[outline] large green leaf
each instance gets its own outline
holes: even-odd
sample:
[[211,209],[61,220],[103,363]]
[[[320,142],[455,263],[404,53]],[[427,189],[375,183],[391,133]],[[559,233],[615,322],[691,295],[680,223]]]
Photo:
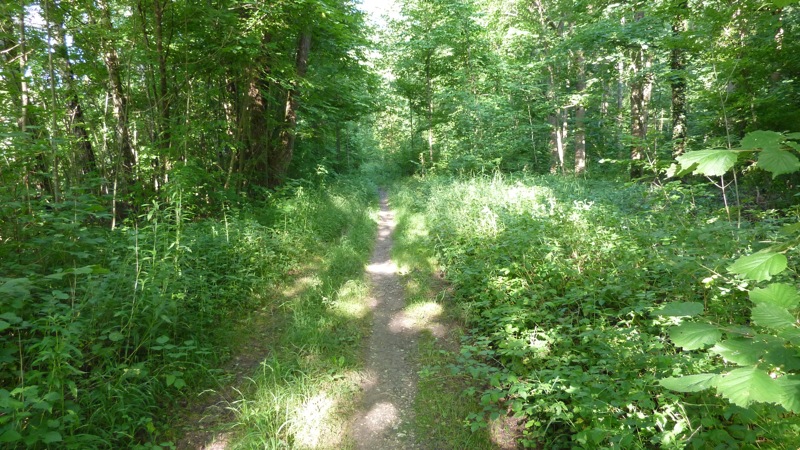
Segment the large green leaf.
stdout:
[[788,151],[778,150],[765,150],[760,153],[757,162],[758,167],[771,173],[773,179],[780,175],[797,172],[800,168],[800,160],[792,153]]
[[786,139],[780,132],[757,130],[746,134],[741,143],[741,147],[745,149],[760,149],[765,151],[774,150],[779,150],[781,143]]
[[772,0],[772,3],[777,7],[782,8],[798,2],[799,0]]
[[747,367],[733,370],[729,373],[720,375],[715,381],[718,393],[736,405],[745,408],[754,402],[771,403],[776,403],[780,402],[782,389],[775,380],[772,379],[768,373],[755,367]]
[[795,413],[800,413],[800,376],[796,375],[789,375],[776,379],[777,382],[781,388],[781,393],[779,403],[786,409]]
[[694,167],[693,174],[699,174],[709,176],[719,176],[723,175],[734,166],[739,155],[735,152],[730,150],[702,150],[688,152],[676,158],[684,171]]
[[780,253],[770,252],[759,252],[754,254],[740,257],[727,269],[733,273],[738,274],[747,279],[757,281],[761,281],[770,280],[772,276],[781,272],[786,269],[788,262],[786,256]]
[[749,292],[749,297],[753,303],[767,303],[789,309],[796,308],[800,303],[800,295],[794,286],[784,283],[773,283],[764,288],[756,288]]
[[696,302],[671,302],[653,311],[653,314],[662,316],[677,317],[694,316],[700,314],[704,311],[704,307],[702,303]]
[[706,373],[704,374],[700,374],[677,377],[670,377],[659,380],[659,384],[664,387],[671,390],[681,392],[698,392],[714,386],[714,382],[718,376],[717,374],[712,374]]
[[766,351],[764,358],[765,363],[775,367],[780,367],[787,371],[795,371],[800,370],[800,355],[798,355],[797,346],[791,346],[787,347],[785,341],[781,339],[776,343],[771,343],[766,345]]
[[721,333],[716,327],[709,324],[701,323],[683,323],[670,329],[669,333],[672,340],[676,345],[687,350],[692,350],[716,343],[721,337]]
[[757,364],[765,353],[766,349],[764,344],[750,339],[728,339],[718,343],[709,350],[719,355],[727,361],[742,366],[753,365]]
[[751,315],[751,319],[755,324],[769,328],[778,331],[793,327],[796,323],[796,319],[787,309],[768,303],[758,303],[753,309]]

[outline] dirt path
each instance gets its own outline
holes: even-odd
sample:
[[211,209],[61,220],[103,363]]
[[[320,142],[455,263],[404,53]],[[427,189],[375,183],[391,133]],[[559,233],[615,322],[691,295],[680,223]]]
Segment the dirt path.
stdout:
[[404,314],[405,302],[402,285],[395,264],[391,261],[392,235],[395,225],[394,214],[390,211],[386,193],[381,191],[380,221],[376,245],[367,270],[369,275],[372,291],[370,306],[373,312],[373,325],[366,356],[366,373],[363,387],[364,395],[361,407],[355,418],[351,433],[357,449],[408,449],[419,448],[417,436],[413,433],[413,407],[416,390],[416,369],[417,334],[413,319]]

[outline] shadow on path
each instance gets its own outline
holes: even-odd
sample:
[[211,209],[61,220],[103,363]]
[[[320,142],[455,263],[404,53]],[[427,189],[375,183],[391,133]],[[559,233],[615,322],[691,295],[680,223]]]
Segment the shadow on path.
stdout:
[[380,221],[376,245],[367,270],[371,286],[370,307],[373,312],[372,334],[369,339],[366,358],[366,368],[363,386],[364,393],[361,409],[356,416],[352,431],[352,437],[357,449],[404,449],[417,448],[417,437],[413,435],[413,407],[417,384],[416,373],[417,329],[413,319],[404,313],[405,302],[403,288],[395,264],[391,261],[392,235],[395,225],[394,214],[390,211],[386,193],[381,191]]

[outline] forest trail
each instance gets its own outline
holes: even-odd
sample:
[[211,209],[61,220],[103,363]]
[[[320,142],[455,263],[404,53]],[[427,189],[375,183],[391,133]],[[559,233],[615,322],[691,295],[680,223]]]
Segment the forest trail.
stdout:
[[368,341],[362,403],[352,426],[352,437],[357,449],[401,449],[418,448],[417,439],[413,431],[413,408],[417,382],[416,375],[417,330],[413,319],[404,312],[405,302],[403,287],[391,254],[393,244],[392,235],[395,226],[394,215],[390,209],[386,193],[382,191],[379,229],[376,244],[367,270],[371,286],[370,307],[373,313],[372,333]]

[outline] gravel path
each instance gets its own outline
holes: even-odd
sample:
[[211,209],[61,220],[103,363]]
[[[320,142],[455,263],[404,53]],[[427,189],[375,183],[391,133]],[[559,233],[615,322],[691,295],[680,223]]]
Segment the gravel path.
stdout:
[[381,206],[379,230],[376,245],[368,269],[372,291],[370,300],[373,313],[373,325],[366,356],[366,373],[362,388],[364,392],[361,408],[357,414],[351,432],[357,449],[408,449],[419,448],[417,438],[413,433],[413,406],[416,390],[416,364],[417,338],[413,320],[404,314],[405,298],[396,265],[391,261],[392,235],[395,225],[394,216],[389,207],[386,193],[381,191]]

